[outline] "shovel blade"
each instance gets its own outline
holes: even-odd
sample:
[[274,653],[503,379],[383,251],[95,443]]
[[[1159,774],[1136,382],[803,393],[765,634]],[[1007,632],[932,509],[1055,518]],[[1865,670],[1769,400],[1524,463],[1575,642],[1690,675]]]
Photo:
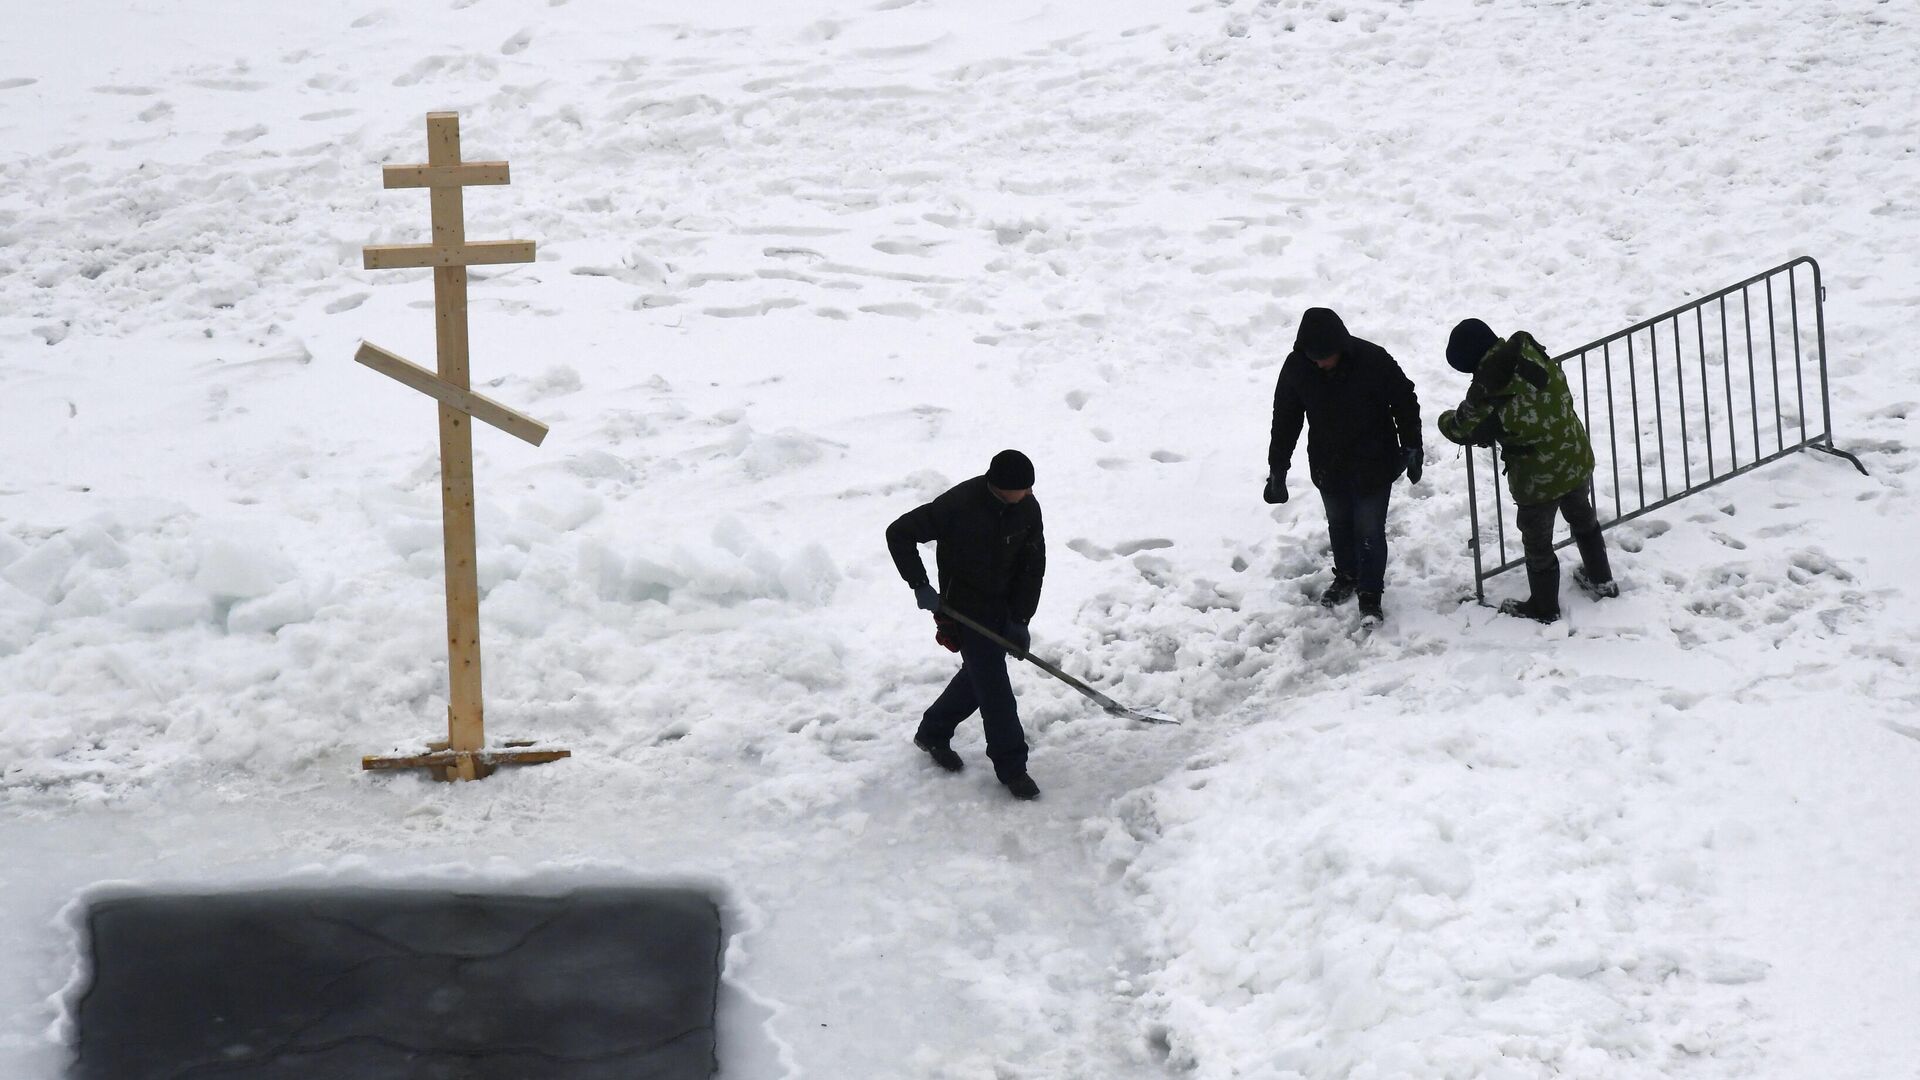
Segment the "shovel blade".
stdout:
[[1156,709],[1137,709],[1116,705],[1106,711],[1114,715],[1141,722],[1154,724],[1181,725],[1180,721]]

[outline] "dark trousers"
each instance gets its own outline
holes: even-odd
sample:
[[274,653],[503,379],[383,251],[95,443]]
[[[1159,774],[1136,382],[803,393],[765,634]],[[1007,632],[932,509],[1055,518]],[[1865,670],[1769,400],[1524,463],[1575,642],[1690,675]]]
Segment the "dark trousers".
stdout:
[[[962,667],[932,706],[925,711],[917,736],[933,745],[948,745],[960,724],[978,711],[982,717],[988,752],[997,776],[1004,779],[1026,773],[1028,749],[1006,667],[1008,653],[969,628],[955,627],[959,636]],[[1000,631],[1002,626],[986,623],[991,628]]]
[[1556,512],[1565,519],[1579,551],[1589,578],[1596,582],[1611,581],[1611,573],[1601,532],[1587,486],[1583,485],[1554,502],[1517,505],[1515,516],[1516,526],[1521,536],[1525,561],[1531,575],[1541,575],[1558,566],[1553,539]]
[[1320,490],[1325,508],[1336,577],[1354,580],[1358,593],[1382,593],[1388,554],[1385,525],[1392,486],[1391,482],[1374,490],[1356,491],[1350,482],[1341,480],[1331,482]]

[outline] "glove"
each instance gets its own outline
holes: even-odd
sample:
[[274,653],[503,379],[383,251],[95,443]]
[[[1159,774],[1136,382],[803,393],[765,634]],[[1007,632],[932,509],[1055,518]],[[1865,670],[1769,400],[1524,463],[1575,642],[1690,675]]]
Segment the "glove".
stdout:
[[1030,651],[1031,641],[1031,632],[1028,624],[1023,622],[1009,622],[1006,628],[1005,638],[1011,643],[1017,646],[1020,654],[1024,654]]
[[1410,484],[1416,484],[1420,482],[1423,472],[1424,453],[1423,448],[1416,447],[1404,451],[1405,463],[1405,470]]
[[937,612],[941,605],[940,594],[929,584],[923,583],[913,587],[917,605],[920,609],[930,612]]
[[1283,504],[1287,502],[1289,497],[1285,481],[1285,472],[1268,477],[1263,493],[1264,501],[1268,504]]
[[959,626],[949,619],[935,615],[936,630],[935,641],[950,652],[960,652]]

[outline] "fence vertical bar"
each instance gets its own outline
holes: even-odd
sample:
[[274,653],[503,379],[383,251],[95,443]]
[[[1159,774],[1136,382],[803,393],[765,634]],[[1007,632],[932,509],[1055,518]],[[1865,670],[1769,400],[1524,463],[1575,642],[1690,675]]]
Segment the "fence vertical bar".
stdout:
[[1833,442],[1824,321],[1824,307],[1825,291],[1818,263],[1808,259],[1812,268],[1815,297],[1814,307],[1816,316],[1818,358],[1825,444],[1831,449]]
[[1664,412],[1658,363],[1658,339],[1657,325],[1648,328],[1650,352],[1651,376],[1654,390],[1656,425],[1656,439],[1658,444],[1661,488],[1661,496],[1663,500],[1670,496],[1667,463],[1667,449],[1664,439]]
[[1731,376],[1731,357],[1725,297],[1724,293],[1719,300],[1723,375],[1725,382],[1728,411],[1728,425],[1730,445],[1730,469],[1738,469],[1737,434],[1737,412],[1735,408]]
[[1507,561],[1507,551],[1504,530],[1504,512],[1503,501],[1500,497],[1498,479],[1501,472],[1500,452],[1497,446],[1490,450],[1490,469],[1494,484],[1493,503],[1495,511],[1499,560],[1501,565],[1505,565]]
[[1772,380],[1772,404],[1775,412],[1776,424],[1776,451],[1784,450],[1784,420],[1781,410],[1777,339],[1777,322],[1774,308],[1773,289],[1773,279],[1770,275],[1765,282],[1765,291],[1767,304],[1768,334]]
[[1692,488],[1690,461],[1691,457],[1689,431],[1684,383],[1684,357],[1680,334],[1679,318],[1675,317],[1672,321],[1676,383],[1682,442],[1683,483],[1686,488]]
[[1479,525],[1475,461],[1475,447],[1470,445],[1465,448],[1470,510],[1470,545],[1473,554],[1476,600],[1484,604],[1484,573],[1481,546],[1481,533]]
[[1711,426],[1710,381],[1707,369],[1704,334],[1704,324],[1701,306],[1695,308],[1698,354],[1702,379],[1701,390],[1709,480],[1718,475],[1715,464]]
[[1634,352],[1633,337],[1629,333],[1626,338],[1627,354],[1627,364],[1629,372],[1629,391],[1633,424],[1634,442],[1636,454],[1636,471],[1639,506],[1645,508],[1644,459],[1637,389],[1637,363]]
[[1794,366],[1798,414],[1800,423],[1800,442],[1804,444],[1808,440],[1804,392],[1803,363],[1800,341],[1800,325],[1798,319],[1797,280],[1793,268],[1789,267],[1788,274],[1794,350]]
[[1582,422],[1590,441],[1592,429],[1591,418],[1590,379],[1588,359],[1588,352],[1584,350],[1580,354],[1582,382]]
[[1609,429],[1609,454],[1613,475],[1614,516],[1618,516],[1621,511],[1621,482],[1617,451],[1616,424],[1616,411],[1613,394],[1610,358],[1610,344],[1604,344],[1603,349],[1603,360],[1607,384],[1607,398]]
[[1753,433],[1753,448],[1755,460],[1759,460],[1760,432],[1758,416],[1757,391],[1757,378],[1753,350],[1750,300],[1748,287],[1743,286],[1741,290],[1743,309],[1743,317],[1749,373],[1750,399]]

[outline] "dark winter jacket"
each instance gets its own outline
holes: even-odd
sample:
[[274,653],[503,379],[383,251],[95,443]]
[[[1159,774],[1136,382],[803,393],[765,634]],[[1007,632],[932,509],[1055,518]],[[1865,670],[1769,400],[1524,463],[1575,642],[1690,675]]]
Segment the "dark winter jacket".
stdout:
[[935,542],[941,599],[949,606],[980,621],[1029,621],[1036,611],[1046,566],[1041,508],[1033,494],[1014,504],[1004,503],[990,489],[984,475],[960,483],[928,503],[907,512],[889,526],[886,533],[888,548],[903,580],[916,587],[929,581],[916,544]]
[[[1277,477],[1287,472],[1304,422],[1308,427],[1308,456],[1311,478],[1316,487],[1351,486],[1360,490],[1374,490],[1391,484],[1405,464],[1406,452],[1420,447],[1419,406],[1414,386],[1388,352],[1375,344],[1349,335],[1336,313],[1316,307],[1305,314],[1293,349],[1284,362],[1275,388],[1268,474]],[[1323,371],[1303,352],[1302,341],[1322,342],[1338,340],[1340,359],[1330,371]]]
[[1563,371],[1527,332],[1518,332],[1491,348],[1474,369],[1474,378],[1459,408],[1442,413],[1437,424],[1443,436],[1456,443],[1486,446],[1498,441],[1507,470],[1509,488],[1518,505],[1550,504],[1589,482],[1596,460]]

